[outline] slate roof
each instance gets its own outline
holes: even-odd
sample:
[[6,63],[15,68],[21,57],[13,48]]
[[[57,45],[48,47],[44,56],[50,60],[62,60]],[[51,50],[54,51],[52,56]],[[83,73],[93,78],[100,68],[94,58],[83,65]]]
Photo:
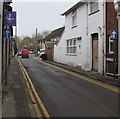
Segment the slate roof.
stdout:
[[56,29],[53,31],[42,40],[44,41],[48,41],[53,38],[60,37],[61,37],[62,34],[65,28],[66,27],[63,27]]

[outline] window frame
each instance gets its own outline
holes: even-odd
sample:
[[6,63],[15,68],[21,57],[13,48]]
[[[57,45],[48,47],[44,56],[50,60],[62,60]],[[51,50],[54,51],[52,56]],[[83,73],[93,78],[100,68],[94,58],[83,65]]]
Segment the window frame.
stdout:
[[72,12],[72,28],[77,27],[77,10],[76,10]]
[[[97,1],[95,2],[90,2],[90,14],[97,13],[95,12],[99,11],[99,2]],[[93,7],[96,7],[97,5],[97,9],[93,10]]]
[[112,54],[115,52],[111,50],[111,44],[112,42],[114,46],[114,40],[110,38],[112,37],[110,35],[109,37],[109,53]]
[[[67,46],[66,44],[67,48],[66,53],[70,55],[76,55],[77,53],[77,39],[75,37],[74,39],[70,39],[66,40],[67,44]],[[74,45],[74,43],[75,43],[75,44]]]

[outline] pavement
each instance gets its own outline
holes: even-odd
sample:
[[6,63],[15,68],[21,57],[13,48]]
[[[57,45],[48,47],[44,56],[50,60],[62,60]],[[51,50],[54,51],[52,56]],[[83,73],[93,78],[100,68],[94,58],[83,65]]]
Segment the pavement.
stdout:
[[45,61],[44,59],[44,61],[53,65],[55,65],[65,69],[69,70],[73,72],[78,73],[80,74],[88,77],[95,80],[99,80],[100,81],[111,85],[120,87],[120,78],[115,78],[111,76],[104,76],[101,74],[97,72],[90,71],[86,71],[78,67],[70,66],[69,65],[56,62],[52,61],[46,61],[48,60]]
[[24,81],[23,76],[18,64],[17,59],[18,58],[13,58],[11,61],[11,63],[9,67],[8,66],[7,77],[7,83],[3,86],[2,97],[2,116],[3,118],[10,117],[14,118],[17,117],[36,117],[36,116],[33,106],[32,101],[30,99],[28,91]]

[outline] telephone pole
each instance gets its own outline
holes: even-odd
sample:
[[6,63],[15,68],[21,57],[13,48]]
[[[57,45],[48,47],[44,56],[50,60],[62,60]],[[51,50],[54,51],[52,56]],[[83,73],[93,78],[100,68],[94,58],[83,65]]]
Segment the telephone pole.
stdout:
[[2,36],[3,27],[2,29],[3,23],[3,1],[1,0],[0,3],[0,87],[2,84],[2,38],[3,34]]
[[35,48],[35,55],[37,58],[38,53],[37,48],[37,31],[38,31],[36,27],[36,34],[35,39],[36,43]]
[[118,25],[118,73],[120,76],[120,0],[114,0],[114,6],[117,13]]
[[[120,77],[120,11],[117,15],[118,21],[118,74]],[[120,7],[120,6],[119,5],[119,7]]]

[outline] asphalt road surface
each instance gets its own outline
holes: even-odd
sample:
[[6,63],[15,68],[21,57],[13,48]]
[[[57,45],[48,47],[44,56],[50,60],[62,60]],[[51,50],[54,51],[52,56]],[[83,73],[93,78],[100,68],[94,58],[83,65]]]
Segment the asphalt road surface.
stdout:
[[58,69],[52,67],[48,65],[41,63],[35,59],[33,58],[23,58],[19,59],[21,60],[31,79],[34,85],[37,92],[51,117],[117,117],[118,115],[118,93],[86,81]]

